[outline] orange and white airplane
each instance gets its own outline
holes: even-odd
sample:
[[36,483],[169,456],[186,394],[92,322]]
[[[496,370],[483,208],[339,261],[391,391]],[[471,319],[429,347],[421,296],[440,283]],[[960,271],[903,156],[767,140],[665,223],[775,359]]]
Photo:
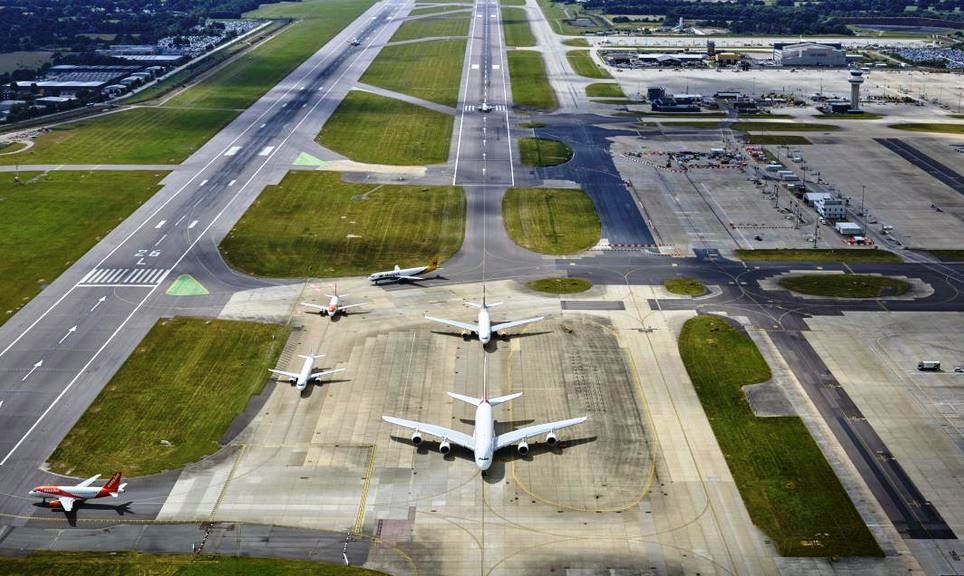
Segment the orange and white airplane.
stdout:
[[339,314],[347,314],[346,310],[350,308],[362,305],[362,303],[346,305],[341,305],[341,298],[346,295],[339,295],[337,291],[337,285],[333,285],[333,294],[326,294],[330,299],[328,305],[324,306],[305,302],[300,303],[305,307],[317,310],[320,315],[332,318]]
[[67,512],[72,511],[76,502],[109,496],[117,498],[118,494],[124,492],[127,484],[121,482],[121,472],[115,472],[103,487],[95,487],[91,485],[100,477],[100,473],[78,484],[71,486],[54,486],[50,485],[38,486],[29,492],[29,496],[41,497],[45,503],[49,497],[53,499],[50,504],[50,508],[61,508]]

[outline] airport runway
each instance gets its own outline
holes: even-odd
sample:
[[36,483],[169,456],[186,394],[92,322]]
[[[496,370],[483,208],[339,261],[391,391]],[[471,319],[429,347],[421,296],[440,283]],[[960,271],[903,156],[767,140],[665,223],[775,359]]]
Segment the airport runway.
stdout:
[[[384,1],[375,5],[266,94],[164,179],[165,187],[0,329],[0,448],[0,510],[11,524],[22,524],[37,510],[26,493],[34,484],[59,482],[57,478],[41,471],[40,466],[157,319],[177,313],[216,314],[234,291],[270,284],[236,274],[226,267],[217,250],[218,243],[265,186],[279,181],[299,152],[294,142],[312,141],[320,126],[400,24],[400,20],[411,8],[411,2]],[[162,479],[132,483],[128,494],[138,518],[152,517],[170,485]],[[179,274],[191,274],[212,293],[207,298],[178,300],[163,291]],[[118,518],[118,511],[86,507],[79,519]],[[352,37],[361,40],[360,47],[349,44]]]
[[876,138],[875,140],[879,143],[953,189],[959,193],[964,194],[964,175],[941,163],[925,153],[902,140],[897,138]]

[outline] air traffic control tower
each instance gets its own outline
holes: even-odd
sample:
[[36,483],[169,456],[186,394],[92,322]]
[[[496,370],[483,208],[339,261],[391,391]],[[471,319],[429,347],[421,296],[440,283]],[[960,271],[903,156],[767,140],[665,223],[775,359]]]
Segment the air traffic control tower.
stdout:
[[850,112],[860,112],[860,86],[864,81],[863,73],[859,70],[851,70],[848,81],[851,86],[851,101]]

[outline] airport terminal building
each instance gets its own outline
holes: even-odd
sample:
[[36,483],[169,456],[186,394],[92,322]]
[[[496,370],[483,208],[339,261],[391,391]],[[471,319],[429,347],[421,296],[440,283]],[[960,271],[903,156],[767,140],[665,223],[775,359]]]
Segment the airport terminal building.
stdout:
[[810,42],[790,44],[780,43],[774,44],[773,60],[775,64],[783,66],[843,67],[847,65],[847,54],[840,44],[825,44]]

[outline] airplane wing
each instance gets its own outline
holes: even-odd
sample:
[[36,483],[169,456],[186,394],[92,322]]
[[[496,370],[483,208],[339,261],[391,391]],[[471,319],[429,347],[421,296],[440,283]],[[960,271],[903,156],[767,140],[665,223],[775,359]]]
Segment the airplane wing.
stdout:
[[297,373],[283,371],[274,369],[269,369],[269,372],[271,372],[275,374],[286,376],[290,378],[297,378],[301,375]]
[[496,324],[491,327],[492,332],[496,332],[519,326],[540,321],[544,319],[544,317],[536,317],[528,319],[513,321]]
[[64,511],[68,512],[72,511],[74,504],[76,500],[75,498],[67,497],[59,497],[58,499]]
[[102,475],[98,474],[97,474],[80,483],[75,486],[79,488],[83,487],[87,487],[89,486],[98,479]]
[[320,305],[308,303],[306,302],[301,302],[301,305],[307,307],[315,309],[323,310],[327,308],[327,306]]
[[530,426],[499,435],[496,440],[496,449],[500,449],[506,446],[511,445],[528,438],[553,431],[583,423],[589,418],[586,416],[554,422]]
[[465,323],[451,320],[433,317],[429,316],[425,316],[426,319],[445,324],[461,329],[469,331],[473,333],[478,333],[479,329],[477,325],[469,323]]
[[338,310],[343,310],[354,307],[363,305],[363,303],[357,303],[355,304],[346,305],[340,306],[339,305]]
[[472,437],[464,433],[456,431],[436,425],[428,424],[397,418],[386,416],[382,416],[383,420],[396,425],[426,433],[439,438],[444,439],[470,450],[474,450],[474,441]]
[[399,279],[414,280],[424,280],[424,278],[419,276],[407,275],[401,275],[396,277]]
[[310,376],[311,379],[317,379],[326,375],[344,371],[346,368],[342,368],[338,369],[335,369],[316,372],[312,373]]

